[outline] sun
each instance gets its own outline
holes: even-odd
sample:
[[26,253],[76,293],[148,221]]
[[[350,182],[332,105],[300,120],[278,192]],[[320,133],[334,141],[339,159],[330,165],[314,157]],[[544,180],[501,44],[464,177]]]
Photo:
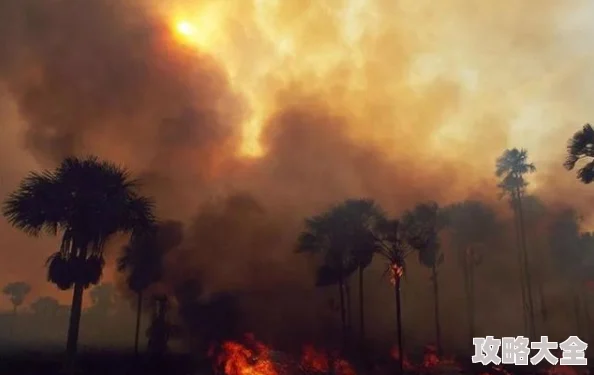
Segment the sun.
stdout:
[[181,21],[176,24],[175,28],[178,33],[183,36],[187,37],[191,37],[195,34],[195,30],[194,26],[190,23],[186,21]]

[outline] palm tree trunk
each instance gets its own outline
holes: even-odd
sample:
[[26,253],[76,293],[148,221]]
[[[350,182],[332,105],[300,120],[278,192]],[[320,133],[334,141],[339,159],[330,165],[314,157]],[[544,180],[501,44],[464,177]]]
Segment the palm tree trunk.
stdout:
[[365,340],[365,330],[364,307],[364,288],[363,267],[359,267],[359,304],[360,334],[360,338],[361,344],[363,347]]
[[68,331],[67,340],[67,357],[69,362],[73,362],[77,352],[77,348],[79,332],[79,328],[82,309],[83,294],[84,288],[82,284],[76,283],[74,286],[73,296],[70,314]]
[[470,290],[470,281],[468,255],[465,250],[464,254],[462,266],[465,295],[466,303],[466,307],[468,327],[469,341],[471,343],[474,336],[474,325],[472,322],[472,318],[473,314],[472,309],[472,300]]
[[573,294],[573,305],[574,315],[576,326],[577,332],[582,332],[581,316],[580,311],[580,299],[579,294],[576,290],[576,288],[572,288],[574,289]]
[[543,284],[541,279],[539,279],[538,284],[538,288],[540,303],[540,309],[541,317],[543,325],[542,329],[543,333],[542,334],[546,334],[547,323],[548,319],[548,314],[546,301],[543,290]]
[[589,305],[589,299],[586,290],[582,286],[581,293],[581,297],[583,308],[584,313],[584,317],[585,331],[588,336],[588,339],[591,340],[591,328],[592,330],[591,323],[591,317]]
[[343,345],[346,341],[346,310],[345,306],[344,287],[344,281],[342,277],[343,276],[339,276],[338,284],[339,292],[340,307],[341,319],[341,331],[342,333]]
[[141,320],[142,302],[142,291],[137,292],[137,305],[136,318],[135,337],[135,341],[134,348],[135,356],[138,357],[139,351],[139,336]]
[[440,319],[439,292],[437,274],[437,268],[435,264],[433,264],[432,269],[433,297],[434,295],[434,311],[435,327],[436,339],[437,351],[438,355],[442,356],[441,331]]
[[526,287],[528,304],[530,336],[531,340],[536,338],[535,333],[534,311],[532,291],[531,282],[531,274],[529,264],[526,236],[524,224],[523,210],[522,205],[521,197],[519,189],[517,189],[518,203],[518,207],[520,230],[522,244],[523,254],[524,255],[523,260],[524,270],[526,278]]
[[474,280],[475,282],[474,273],[475,266],[474,259],[474,250],[471,250],[470,254],[468,278],[469,278],[469,295],[470,317],[470,324],[471,330],[470,328],[471,337],[474,338],[476,333],[476,314],[475,307],[476,309],[475,298],[475,285]]
[[528,307],[526,295],[526,289],[525,274],[523,264],[523,253],[521,240],[519,220],[519,216],[517,206],[517,198],[514,193],[514,195],[512,198],[512,204],[514,212],[514,227],[518,249],[518,262],[520,281],[522,304],[522,312],[523,318],[524,332],[528,333],[529,329],[528,318]]
[[404,366],[403,342],[402,321],[401,300],[400,277],[396,277],[394,289],[395,291],[396,304],[397,334],[398,349],[399,363],[399,374],[403,374]]
[[349,336],[352,329],[352,305],[351,301],[352,301],[351,297],[350,280],[351,279],[347,278],[344,283],[345,287],[345,291],[346,311],[346,325]]

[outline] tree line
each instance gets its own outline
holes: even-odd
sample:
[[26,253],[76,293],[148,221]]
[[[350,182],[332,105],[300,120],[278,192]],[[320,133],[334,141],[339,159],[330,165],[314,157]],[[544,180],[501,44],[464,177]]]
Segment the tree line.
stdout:
[[[137,319],[135,341],[137,350],[143,293],[162,277],[164,252],[176,245],[162,240],[164,233],[182,242],[182,229],[179,223],[158,221],[154,214],[155,202],[139,192],[139,183],[126,169],[94,157],[82,158],[68,157],[54,170],[30,173],[4,201],[3,214],[13,226],[32,236],[44,233],[61,237],[59,249],[48,259],[48,280],[62,290],[73,290],[66,347],[68,356],[72,360],[76,356],[84,290],[99,283],[105,263],[104,248],[109,239],[118,234],[129,234],[129,242],[124,248],[117,262],[118,270],[125,274],[128,287],[137,295]],[[498,223],[493,209],[478,201],[467,201],[442,207],[435,202],[425,202],[397,217],[390,217],[373,199],[349,199],[305,220],[305,228],[297,240],[296,252],[311,254],[318,259],[315,283],[319,286],[335,286],[339,296],[343,339],[348,340],[351,334],[350,309],[351,299],[350,280],[355,274],[359,284],[359,322],[361,343],[365,338],[365,304],[363,282],[366,269],[375,257],[382,257],[389,265],[387,273],[394,292],[399,354],[403,359],[401,287],[411,254],[430,270],[434,303],[435,331],[438,348],[442,350],[439,308],[439,270],[445,259],[440,244],[440,231],[450,231],[456,247],[460,249],[457,260],[462,270],[470,337],[475,333],[475,290],[476,268],[480,266],[485,255],[481,249],[497,231]],[[535,338],[535,289],[540,290],[531,272],[529,247],[526,237],[526,205],[531,199],[526,190],[528,185],[526,177],[537,169],[529,162],[527,150],[515,149],[504,150],[494,165],[502,194],[509,202],[514,218],[514,228],[518,251],[517,260],[521,276],[518,282],[521,291],[525,332]],[[569,140],[565,167],[571,171],[581,159],[594,158],[594,130],[588,123]],[[568,264],[585,263],[584,244],[591,246],[593,235],[579,233],[579,227],[570,228],[563,222],[558,229],[560,239],[575,239]],[[576,174],[584,184],[594,181],[594,162],[590,160]],[[157,302],[161,321],[167,308],[166,297],[158,297]]]

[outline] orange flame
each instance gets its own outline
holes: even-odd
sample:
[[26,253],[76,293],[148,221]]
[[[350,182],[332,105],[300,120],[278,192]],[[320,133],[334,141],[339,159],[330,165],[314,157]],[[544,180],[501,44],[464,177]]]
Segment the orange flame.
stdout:
[[326,373],[329,371],[329,361],[327,355],[324,353],[315,349],[312,345],[305,345],[303,348],[302,358],[301,359],[300,366],[305,370],[309,372],[313,372]]
[[[300,363],[300,367],[307,372],[320,373],[329,373],[331,361],[326,353],[317,349],[310,345],[303,346],[303,354]],[[355,375],[356,373],[349,362],[340,358],[336,358],[332,366],[336,375]]]
[[270,358],[270,349],[263,344],[257,341],[251,336],[247,336],[254,348],[253,350],[235,341],[229,341],[222,344],[222,351],[218,356],[216,361],[218,368],[223,369],[225,375],[278,375],[278,372]]
[[392,285],[396,285],[396,281],[400,279],[403,275],[404,269],[403,271],[403,267],[396,263],[394,263],[390,265],[390,272],[391,278],[390,276],[390,281]]

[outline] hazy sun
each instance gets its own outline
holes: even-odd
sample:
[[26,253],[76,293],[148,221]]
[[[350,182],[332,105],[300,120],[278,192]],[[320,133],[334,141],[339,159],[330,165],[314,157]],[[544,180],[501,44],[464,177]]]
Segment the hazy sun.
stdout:
[[181,21],[176,24],[176,30],[179,34],[184,36],[189,37],[193,36],[195,31],[193,25],[186,21]]

